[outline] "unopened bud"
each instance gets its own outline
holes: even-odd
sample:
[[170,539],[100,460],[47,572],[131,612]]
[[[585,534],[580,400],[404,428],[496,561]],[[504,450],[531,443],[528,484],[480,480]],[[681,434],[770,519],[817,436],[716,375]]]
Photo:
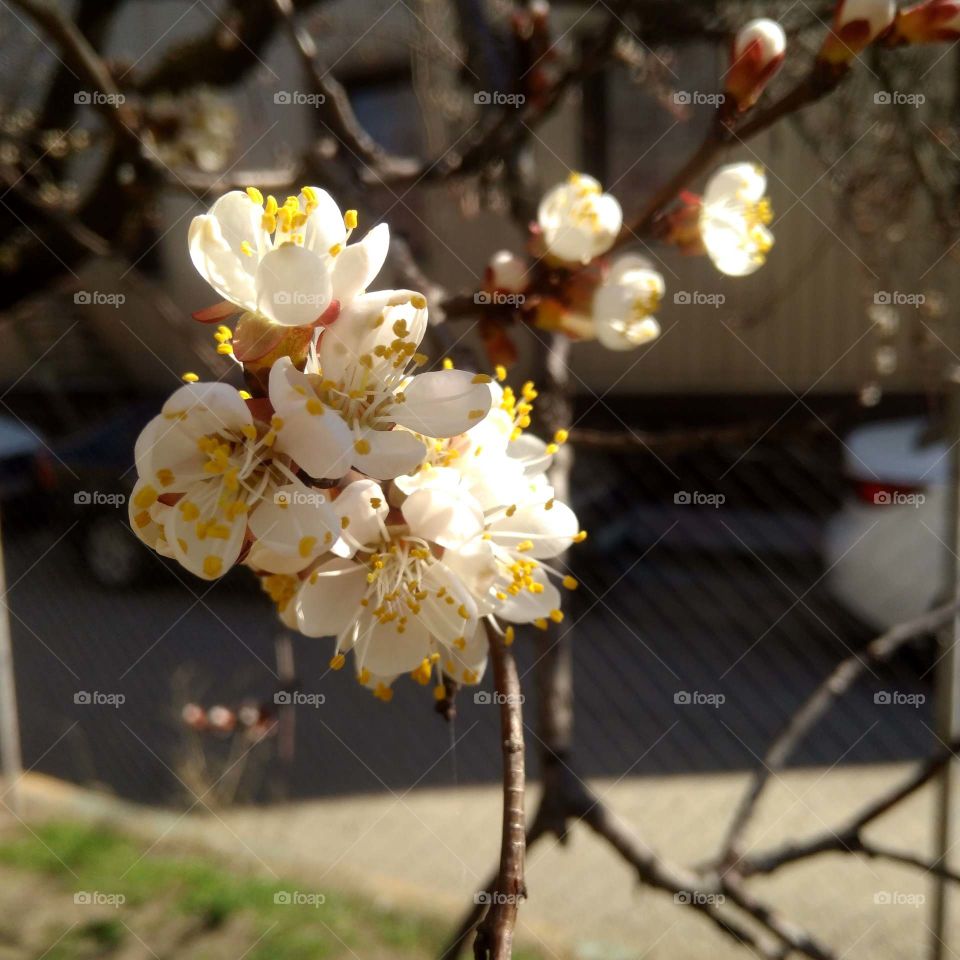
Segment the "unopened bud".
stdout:
[[738,111],[746,110],[754,104],[772,78],[783,64],[786,47],[786,35],[778,22],[768,19],[754,19],[738,31],[734,40],[731,66],[725,81],[726,92]]
[[896,12],[895,0],[838,0],[830,31],[819,54],[821,60],[837,65],[846,64],[889,28],[893,22]]
[[897,15],[889,41],[892,45],[937,42],[953,42],[960,39],[960,3],[955,0],[926,0],[920,3],[902,10]]

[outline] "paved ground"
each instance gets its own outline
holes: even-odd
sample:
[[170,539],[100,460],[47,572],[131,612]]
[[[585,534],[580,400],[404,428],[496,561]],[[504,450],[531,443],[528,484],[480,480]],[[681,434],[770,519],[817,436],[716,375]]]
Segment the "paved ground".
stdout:
[[[23,802],[31,817],[67,816],[116,821],[163,849],[185,844],[214,849],[235,861],[302,878],[305,890],[322,892],[325,883],[360,890],[392,906],[409,906],[437,914],[439,923],[449,923],[470,899],[496,853],[500,799],[495,789],[420,790],[407,794],[339,798],[260,809],[196,810],[186,816],[134,807],[32,775],[24,783]],[[550,844],[531,851],[528,869],[530,899],[522,908],[521,937],[553,956],[581,960],[734,960],[749,955],[716,932],[710,924],[666,896],[636,886],[632,873],[590,835],[576,830],[566,850]],[[753,889],[834,947],[845,960],[896,960],[918,956],[929,938],[930,881],[911,869],[851,857],[827,856],[754,883]],[[595,782],[596,789],[664,855],[691,864],[709,856],[722,834],[727,813],[743,782],[741,774],[703,774]],[[764,846],[831,826],[905,772],[903,764],[848,769],[792,771],[774,786],[762,810],[752,841]],[[871,836],[897,848],[922,852],[928,848],[931,794],[926,792],[877,824]],[[960,917],[954,910],[953,943],[960,943]]]

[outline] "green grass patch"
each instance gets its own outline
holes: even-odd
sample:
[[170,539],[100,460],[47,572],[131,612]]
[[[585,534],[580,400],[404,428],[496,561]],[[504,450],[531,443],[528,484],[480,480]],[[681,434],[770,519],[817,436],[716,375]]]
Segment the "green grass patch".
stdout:
[[[176,953],[181,960],[214,956],[218,931],[239,943],[246,960],[335,960],[350,958],[423,958],[436,956],[455,918],[442,922],[404,911],[383,908],[364,898],[324,888],[315,890],[302,883],[264,879],[211,860],[150,851],[146,846],[106,828],[68,823],[52,823],[0,839],[0,865],[48,876],[53,889],[64,894],[95,893],[123,899],[120,907],[97,907],[95,919],[79,924],[57,944],[45,960],[84,960],[117,952],[145,924],[167,923],[171,931],[150,929],[154,939],[179,938]],[[541,954],[515,951],[515,960],[540,960]]]

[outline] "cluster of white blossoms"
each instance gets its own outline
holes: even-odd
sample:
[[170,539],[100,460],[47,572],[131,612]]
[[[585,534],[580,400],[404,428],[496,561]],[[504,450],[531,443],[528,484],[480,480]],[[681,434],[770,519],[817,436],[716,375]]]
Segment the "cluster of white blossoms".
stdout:
[[513,639],[513,624],[562,620],[559,584],[573,590],[577,582],[546,562],[583,538],[572,510],[555,499],[545,472],[565,432],[548,444],[526,434],[536,390],[528,383],[519,397],[489,376],[451,368],[418,373],[428,360],[418,349],[427,327],[427,304],[422,294],[406,290],[365,291],[383,264],[389,239],[383,224],[356,243],[347,243],[358,215],[341,211],[325,191],[307,187],[281,204],[255,190],[228,193],[191,224],[189,240],[192,261],[225,301],[199,314],[206,321],[240,315],[237,334],[223,323],[217,329],[218,351],[241,361],[240,329],[255,328],[260,348],[245,344],[243,355],[255,358],[257,396],[221,382],[203,383],[192,373],[141,433],[135,451],[138,479],[130,501],[131,526],[147,545],[209,581],[241,563],[257,573],[285,623],[308,636],[337,638],[331,667],[339,670],[352,650],[358,679],[383,699],[390,699],[393,679],[406,672],[444,697],[447,681],[474,685],[485,670],[488,628]]

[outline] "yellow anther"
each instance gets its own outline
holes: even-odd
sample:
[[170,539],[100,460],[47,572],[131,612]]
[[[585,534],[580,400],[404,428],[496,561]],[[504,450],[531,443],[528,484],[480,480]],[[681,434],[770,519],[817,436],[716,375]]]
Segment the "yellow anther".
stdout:
[[444,370],[450,370],[454,369],[454,363],[452,359],[448,357],[444,357],[442,361],[442,366]]
[[564,587],[569,590],[576,590],[580,584],[572,575],[565,575],[562,581]]
[[315,416],[324,414],[324,409],[323,405],[319,399],[315,397],[309,397],[306,403],[307,412]]
[[580,530],[572,539],[574,543],[581,543],[586,540],[588,535],[586,530]]
[[420,294],[416,294],[410,298],[410,302],[413,307],[418,310],[422,310],[427,308],[427,301],[425,297]]
[[346,662],[345,657],[342,653],[337,653],[329,662],[329,668],[335,671],[343,668]]
[[553,455],[557,453],[559,449],[559,445],[555,443],[551,443],[546,446],[545,451],[548,455]]
[[550,611],[549,617],[553,622],[558,624],[562,622],[564,618],[564,615],[562,611],[558,609],[553,609],[555,610]]
[[252,399],[252,394],[245,390],[239,390],[238,393],[239,395],[244,401]]
[[317,542],[317,538],[312,536],[303,536],[298,543],[298,550],[299,554],[302,558],[306,558],[311,555]]
[[468,412],[468,418],[472,420],[478,420],[484,418],[484,411],[481,409],[473,409]]
[[247,196],[255,203],[262,207],[264,200],[262,193],[256,187],[247,187],[245,191]]
[[228,343],[220,343],[217,347],[217,353],[220,355],[233,355],[233,347]]
[[375,509],[379,509],[382,504],[382,499],[377,497],[372,497],[374,498],[370,498],[370,502],[371,506]]
[[249,440],[255,440],[257,435],[256,427],[252,424],[245,424],[241,429],[242,434]]
[[351,230],[356,228],[358,223],[358,215],[357,210],[353,209],[345,211],[344,218],[344,224],[347,229]]
[[135,515],[134,520],[137,526],[142,529],[148,525],[153,521],[148,511],[144,510]]
[[534,626],[541,630],[548,630],[548,623],[546,619],[542,618],[538,618],[533,621]]
[[204,558],[203,565],[204,574],[210,577],[217,577],[221,572],[223,564],[222,560],[219,556],[213,555],[208,555]]
[[526,540],[519,543],[516,547],[517,552],[526,552],[533,549],[534,543],[530,540]]
[[443,684],[439,684],[433,688],[433,695],[435,700],[440,701],[444,700],[446,697],[446,689]]
[[195,373],[191,372],[187,372],[182,375],[182,380],[187,383],[195,383],[199,381],[199,376]]
[[512,645],[515,639],[515,629],[512,625],[506,627],[504,634],[504,644],[508,646]]
[[240,250],[245,256],[252,257],[254,253],[254,248],[248,240],[243,240],[240,245]]
[[507,517],[512,517],[516,513],[517,507],[514,503],[506,509],[505,513]]
[[168,468],[162,468],[156,472],[156,476],[161,485],[162,486],[167,487],[174,483],[175,477],[173,471]]
[[369,454],[371,449],[369,441],[363,438],[354,441],[354,446],[355,452],[361,455]]
[[507,377],[507,372],[506,368],[502,365],[497,365],[495,368],[496,379],[501,382],[505,381]]
[[141,509],[147,509],[157,501],[158,495],[157,489],[150,485],[145,485],[138,492],[134,499],[135,506]]
[[382,683],[378,683],[374,691],[374,696],[383,702],[390,702],[393,697],[393,690]]
[[479,373],[472,378],[471,383],[476,384],[484,384],[492,382],[492,378],[488,375]]
[[342,244],[337,243],[331,246],[328,251],[329,254],[334,257],[341,253],[343,248]]

